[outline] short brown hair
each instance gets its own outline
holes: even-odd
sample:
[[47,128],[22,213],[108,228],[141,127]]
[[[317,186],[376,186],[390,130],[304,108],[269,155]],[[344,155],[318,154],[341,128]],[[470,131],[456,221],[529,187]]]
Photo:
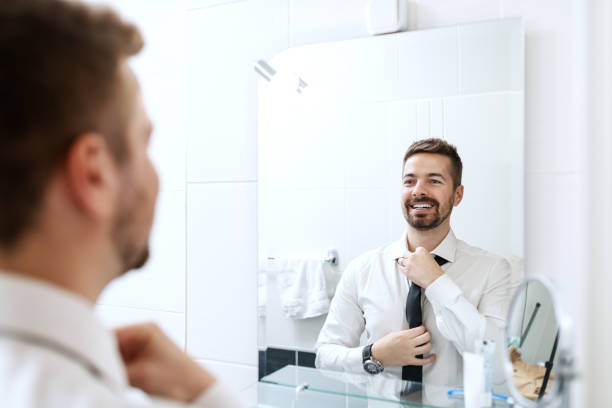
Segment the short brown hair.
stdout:
[[403,164],[405,164],[408,158],[416,154],[425,153],[440,154],[449,157],[451,161],[451,175],[452,175],[455,188],[461,185],[462,173],[462,164],[461,159],[457,152],[456,147],[439,138],[429,138],[427,139],[419,140],[413,143],[408,149],[404,157]]
[[50,176],[60,163],[79,135],[89,132],[96,132],[104,136],[115,159],[121,162],[126,155],[127,145],[124,136],[127,115],[120,102],[122,87],[120,72],[123,61],[140,51],[143,46],[142,36],[136,27],[123,21],[117,14],[107,8],[96,8],[68,0],[1,0],[0,5],[0,142],[0,248],[14,246],[27,229],[34,226]]

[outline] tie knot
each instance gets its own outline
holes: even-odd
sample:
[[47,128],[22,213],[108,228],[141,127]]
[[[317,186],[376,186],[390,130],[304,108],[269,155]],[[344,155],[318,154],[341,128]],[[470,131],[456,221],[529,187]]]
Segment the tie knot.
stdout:
[[434,255],[434,260],[439,264],[437,265],[441,266],[445,264],[449,262],[448,261],[440,256],[438,255]]

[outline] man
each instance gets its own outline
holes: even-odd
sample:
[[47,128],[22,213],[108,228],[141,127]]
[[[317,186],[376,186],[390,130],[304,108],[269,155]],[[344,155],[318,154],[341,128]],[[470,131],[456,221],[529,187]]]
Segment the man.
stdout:
[[146,152],[152,128],[144,108],[137,80],[126,62],[144,46],[139,31],[109,10],[95,9],[73,2],[54,0],[3,0],[0,4],[0,216],[0,394],[3,407],[132,407],[125,394],[130,384],[157,398],[154,406],[177,406],[186,403],[204,407],[232,407],[240,405],[214,378],[180,350],[154,325],[134,325],[110,333],[94,318],[93,307],[103,288],[114,278],[147,262],[148,242],[158,190],[158,177]]
[[318,367],[345,371],[390,372],[406,380],[454,386],[462,384],[462,352],[474,350],[475,343],[490,340],[501,341],[497,348],[502,348],[503,327],[510,298],[510,266],[506,260],[456,239],[450,227],[450,214],[463,198],[464,188],[461,183],[462,163],[455,147],[439,139],[427,139],[413,143],[405,154],[402,176],[401,204],[407,225],[405,234],[397,241],[357,257],[345,270],[331,304],[328,316],[318,338],[316,363]]

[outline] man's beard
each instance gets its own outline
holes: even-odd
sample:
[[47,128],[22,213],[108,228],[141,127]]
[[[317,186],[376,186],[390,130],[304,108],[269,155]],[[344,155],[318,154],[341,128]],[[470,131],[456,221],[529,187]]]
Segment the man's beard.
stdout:
[[[422,197],[424,198],[413,199],[404,203],[404,216],[409,225],[415,229],[424,231],[434,229],[443,223],[451,214],[453,207],[453,202],[452,197],[449,203],[448,210],[444,214],[440,214],[440,205],[438,201],[432,198]],[[435,209],[435,213],[434,217],[429,217],[429,214],[421,216],[411,214],[412,206],[416,204],[431,204]]]
[[138,226],[134,225],[134,221],[139,218],[134,208],[124,207],[120,209],[115,221],[112,232],[112,238],[116,253],[119,259],[121,269],[119,274],[123,274],[133,269],[138,269],[145,265],[149,257],[149,247],[148,242],[140,243],[140,240],[135,238]]

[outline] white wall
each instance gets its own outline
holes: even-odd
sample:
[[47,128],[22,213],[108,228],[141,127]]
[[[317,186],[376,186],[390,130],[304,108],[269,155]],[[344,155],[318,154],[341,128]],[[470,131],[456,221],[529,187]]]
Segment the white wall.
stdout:
[[[257,264],[255,212],[256,200],[256,99],[252,65],[254,58],[268,58],[288,46],[365,36],[364,0],[190,0],[177,1],[120,0],[114,1],[145,26],[151,52],[140,59],[157,62],[142,67],[144,91],[158,127],[153,149],[162,173],[162,192],[153,245],[157,251],[149,270],[117,283],[102,300],[101,312],[110,322],[124,320],[128,313],[158,320],[171,330],[178,342],[184,342],[188,351],[239,387],[256,378],[256,274]],[[574,0],[416,0],[408,2],[410,29],[420,29],[508,16],[524,16],[526,27],[526,118],[525,177],[526,269],[528,274],[545,273],[557,279],[563,293],[579,294],[562,298],[575,318],[585,314],[586,282],[574,278],[582,265],[576,253],[583,249],[582,217],[576,212],[584,198],[576,193],[584,175],[578,156],[588,139],[576,136],[572,113],[575,106],[571,99],[577,50],[572,46]],[[182,69],[178,55],[183,47],[189,57]],[[175,93],[185,85],[184,110]],[[577,333],[585,332],[585,323],[578,323]],[[189,35],[177,41],[177,36],[185,30]],[[180,9],[177,21],[170,9]]]

